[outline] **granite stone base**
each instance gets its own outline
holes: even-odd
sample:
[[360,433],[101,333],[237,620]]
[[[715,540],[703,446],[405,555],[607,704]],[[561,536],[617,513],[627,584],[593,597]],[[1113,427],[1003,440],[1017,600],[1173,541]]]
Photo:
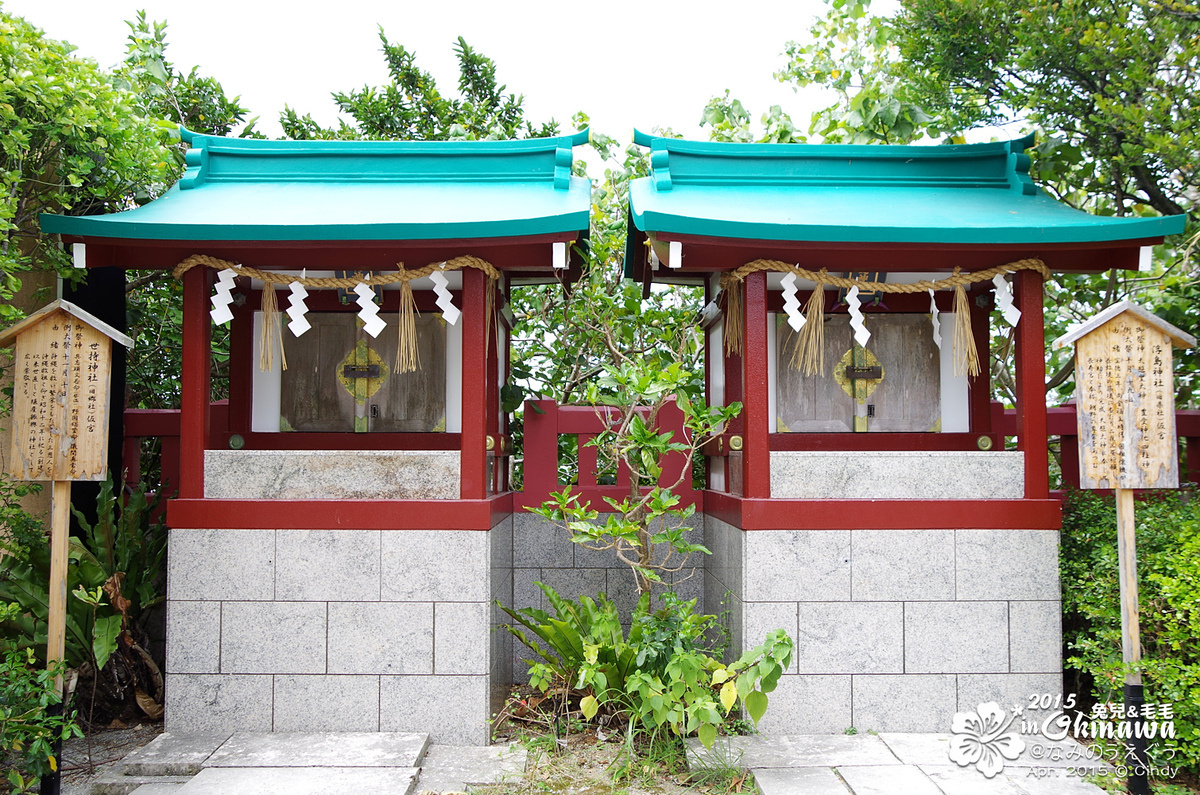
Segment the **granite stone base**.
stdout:
[[205,454],[205,497],[210,499],[347,500],[372,499],[459,499],[460,455],[458,451],[373,451],[207,450]]
[[847,455],[843,452],[815,451],[772,451],[770,455],[771,493],[775,498],[813,499],[957,499],[969,494],[971,499],[1018,499],[1024,495],[1023,452],[929,451],[872,451],[868,454]]
[[171,530],[169,556],[166,730],[175,733],[224,732],[344,732],[421,731],[440,743],[487,744],[489,718],[498,708],[491,696],[511,683],[512,652],[504,633],[492,631],[498,620],[494,602],[512,603],[512,521],[506,515],[489,531],[409,530]]
[[955,712],[975,709],[979,703],[1026,704],[1032,694],[1061,694],[1061,605],[1058,576],[1058,532],[1041,530],[811,530],[743,531],[708,515],[704,534],[713,553],[704,576],[707,602],[724,596],[734,651],[755,646],[770,629],[784,628],[796,642],[792,663],[770,697],[770,707],[759,728],[766,732],[840,732],[852,727],[860,731],[947,732]]

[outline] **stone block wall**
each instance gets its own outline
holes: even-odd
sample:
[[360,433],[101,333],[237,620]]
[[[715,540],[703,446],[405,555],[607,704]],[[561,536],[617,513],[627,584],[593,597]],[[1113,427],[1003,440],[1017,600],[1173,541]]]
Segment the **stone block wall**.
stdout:
[[511,647],[502,633],[491,632],[496,619],[495,600],[512,603],[512,520],[506,516],[489,531],[409,530],[171,530],[169,542],[166,729],[171,732],[254,731],[422,731],[440,743],[485,744],[489,739],[488,719],[511,678]]
[[993,699],[1002,704],[1025,703],[1031,693],[1061,693],[1061,606],[1058,573],[1058,532],[1041,530],[740,530],[709,515],[705,534],[714,553],[705,574],[706,599],[731,594],[731,630],[736,648],[756,646],[770,629],[784,627],[797,642],[792,665],[770,697],[770,708],[760,727],[764,732],[840,732],[852,726],[861,731],[948,732],[952,715]]

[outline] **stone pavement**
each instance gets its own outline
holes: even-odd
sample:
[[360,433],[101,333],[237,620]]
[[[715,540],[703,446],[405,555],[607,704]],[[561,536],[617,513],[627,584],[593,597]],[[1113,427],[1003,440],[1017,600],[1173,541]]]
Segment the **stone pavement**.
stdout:
[[496,783],[520,777],[526,765],[526,751],[508,746],[472,747],[432,746],[425,734],[364,732],[360,733],[256,733],[173,735],[166,732],[146,746],[127,754],[122,766],[93,783],[91,795],[286,795],[306,795],[320,793],[371,793],[409,795],[425,790],[439,792],[460,791],[470,784]]
[[[526,751],[512,746],[469,747],[432,745],[423,733],[254,733],[178,735],[164,734],[149,744],[126,755],[122,765],[92,785],[91,795],[305,795],[319,793],[370,793],[412,795],[421,792],[458,792],[471,785],[519,780],[526,766]],[[1082,777],[1106,768],[1072,740],[1053,742],[1040,737],[1026,737],[1027,747],[1017,760],[1005,760],[1003,771],[989,779],[973,767],[958,767],[948,757],[950,735],[885,733],[853,735],[798,735],[719,738],[713,749],[705,750],[696,739],[687,741],[691,767],[733,766],[752,770],[762,795],[1103,795],[1103,791]]]
[[1085,781],[1083,776],[1101,771],[1104,765],[1087,757],[1083,747],[1072,740],[1053,742],[1040,737],[1026,737],[1027,748],[1016,761],[1005,760],[1003,771],[989,779],[973,767],[960,768],[948,758],[950,735],[883,733],[879,734],[759,736],[720,738],[711,750],[705,750],[698,740],[687,740],[690,767],[732,766],[752,770],[762,795],[1103,795],[1103,790]]

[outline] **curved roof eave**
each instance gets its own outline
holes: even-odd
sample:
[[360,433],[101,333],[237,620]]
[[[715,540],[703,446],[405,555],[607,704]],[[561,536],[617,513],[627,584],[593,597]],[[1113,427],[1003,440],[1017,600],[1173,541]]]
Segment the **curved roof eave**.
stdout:
[[141,207],[115,213],[92,216],[41,215],[42,231],[80,237],[147,240],[306,241],[429,240],[495,238],[586,232],[590,217],[590,181],[572,174],[573,147],[587,141],[587,132],[545,139],[458,142],[280,141],[221,138],[184,131],[183,139],[191,144],[183,177],[161,197]]
[[630,189],[630,215],[635,228],[644,233],[787,242],[1004,245],[1009,244],[1089,244],[1143,240],[1182,232],[1184,216],[1122,218],[1093,216],[1058,202],[1039,189],[1029,177],[1031,136],[1011,141],[961,145],[929,146],[754,144],[686,141],[638,134],[634,141],[650,148],[651,176],[634,180]]

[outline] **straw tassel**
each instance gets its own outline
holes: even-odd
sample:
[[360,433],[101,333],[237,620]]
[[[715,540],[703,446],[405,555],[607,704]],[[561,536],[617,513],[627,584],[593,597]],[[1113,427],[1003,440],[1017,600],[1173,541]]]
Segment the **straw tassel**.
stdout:
[[287,370],[286,356],[283,346],[277,297],[274,284],[268,281],[264,283],[261,301],[261,309],[263,314],[261,339],[262,343],[259,366],[261,371],[268,371],[272,369],[275,349],[278,345],[280,353],[282,370]]
[[[793,349],[792,366],[806,375],[824,374],[824,283],[818,278],[805,309],[806,322],[797,335],[796,343]],[[826,272],[823,268],[820,275],[824,276]]]
[[[971,377],[979,376],[980,370],[979,358],[973,335],[970,314],[970,308],[964,284],[960,283],[955,286],[955,320],[954,341],[955,375],[962,375],[964,371]],[[956,277],[959,269],[955,269]]]
[[395,363],[397,372],[413,372],[419,369],[420,364],[417,344],[415,322],[416,309],[415,300],[411,286],[411,281],[407,279],[401,282],[400,293],[400,312],[398,326],[398,343]]
[[492,326],[495,320],[494,310],[495,302],[494,292],[496,282],[488,278],[485,289],[485,350],[490,347],[490,338]]
[[743,316],[741,282],[732,281],[724,286],[724,294],[726,298],[726,303],[724,315],[724,339],[726,355],[733,355],[742,353],[742,330]]

